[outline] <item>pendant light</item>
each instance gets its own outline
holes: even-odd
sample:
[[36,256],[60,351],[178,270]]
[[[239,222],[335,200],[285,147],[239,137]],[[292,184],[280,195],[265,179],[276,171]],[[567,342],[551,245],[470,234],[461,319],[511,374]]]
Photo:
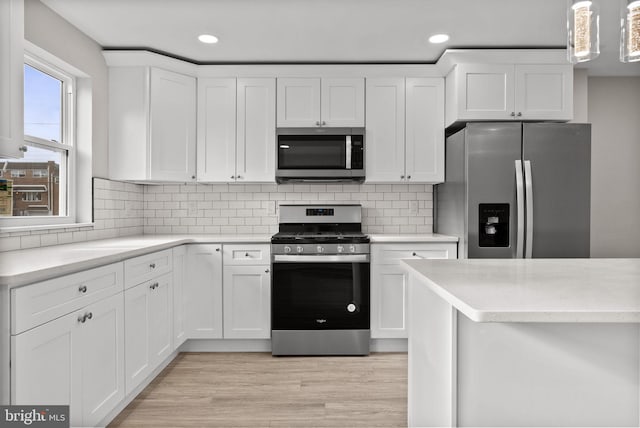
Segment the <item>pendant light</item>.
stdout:
[[640,61],[640,0],[620,0],[621,25],[620,38],[620,61],[625,62],[631,62]]
[[599,54],[599,9],[596,0],[567,0],[567,50],[568,60],[573,63],[588,61],[596,58]]

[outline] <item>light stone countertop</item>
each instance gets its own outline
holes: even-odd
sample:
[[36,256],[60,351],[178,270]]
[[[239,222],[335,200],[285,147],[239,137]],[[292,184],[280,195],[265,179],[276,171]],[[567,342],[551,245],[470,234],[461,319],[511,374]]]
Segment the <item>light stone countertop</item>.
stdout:
[[[142,235],[100,240],[5,252],[0,252],[0,286],[16,287],[121,261],[130,258],[174,247],[183,244],[206,243],[257,243],[270,244],[271,235]],[[440,235],[378,235],[371,235],[372,242],[456,242],[457,238]]]
[[402,260],[411,272],[417,274],[423,283],[443,299],[472,320],[478,322],[619,322],[640,323],[640,259],[467,259],[463,260]]
[[371,243],[422,243],[445,242],[458,243],[458,237],[439,234],[399,234],[395,235],[389,234],[369,234]]

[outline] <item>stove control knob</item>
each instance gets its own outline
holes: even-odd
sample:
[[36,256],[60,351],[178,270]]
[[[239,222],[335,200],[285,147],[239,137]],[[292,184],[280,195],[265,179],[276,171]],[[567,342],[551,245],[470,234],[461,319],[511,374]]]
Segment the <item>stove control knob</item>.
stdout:
[[285,246],[284,248],[284,252],[286,253],[290,253],[292,250],[290,246]]
[[298,246],[296,249],[297,253],[302,253],[304,250],[305,249],[301,246]]
[[337,252],[339,253],[343,253],[344,251],[344,246],[340,245],[338,245],[337,248]]
[[355,304],[351,303],[347,305],[347,310],[349,313],[353,313],[357,308]]
[[349,248],[349,250],[351,253],[355,253],[356,251],[356,246],[354,245],[350,245]]
[[318,253],[323,253],[325,250],[323,246],[319,245],[318,245],[316,249]]

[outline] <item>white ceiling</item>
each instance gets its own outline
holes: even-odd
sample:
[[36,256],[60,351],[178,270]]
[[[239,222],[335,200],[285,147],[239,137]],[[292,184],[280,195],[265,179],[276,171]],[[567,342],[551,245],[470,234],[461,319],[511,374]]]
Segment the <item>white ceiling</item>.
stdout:
[[[242,62],[407,62],[434,63],[446,48],[501,47],[564,47],[566,43],[566,0],[41,0],[48,6],[104,47],[113,48],[144,48],[163,52],[199,63]],[[601,56],[579,67],[589,68],[589,75],[640,75],[640,63],[623,64],[618,61],[619,44],[618,33],[619,23],[618,0],[600,0]],[[427,40],[429,35],[443,32],[450,34],[451,40],[443,45],[431,45]],[[205,45],[197,41],[197,36],[203,33],[215,34],[221,41],[215,45]]]

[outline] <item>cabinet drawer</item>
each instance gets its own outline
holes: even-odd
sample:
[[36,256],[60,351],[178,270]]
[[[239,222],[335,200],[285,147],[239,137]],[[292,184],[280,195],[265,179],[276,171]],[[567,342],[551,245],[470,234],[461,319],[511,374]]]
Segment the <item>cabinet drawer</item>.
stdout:
[[116,263],[110,265],[29,285],[11,290],[12,308],[12,321],[11,334],[17,334],[54,319],[123,290],[123,263]]
[[457,243],[417,243],[415,244],[373,244],[371,247],[371,253],[372,263],[383,265],[388,265],[399,264],[401,259],[417,259],[421,258],[428,259],[455,259],[457,256]]
[[172,250],[169,249],[133,258],[125,261],[124,266],[125,289],[149,280],[158,276],[163,275],[172,271]]
[[223,265],[265,265],[270,264],[270,245],[248,245],[223,245]]

